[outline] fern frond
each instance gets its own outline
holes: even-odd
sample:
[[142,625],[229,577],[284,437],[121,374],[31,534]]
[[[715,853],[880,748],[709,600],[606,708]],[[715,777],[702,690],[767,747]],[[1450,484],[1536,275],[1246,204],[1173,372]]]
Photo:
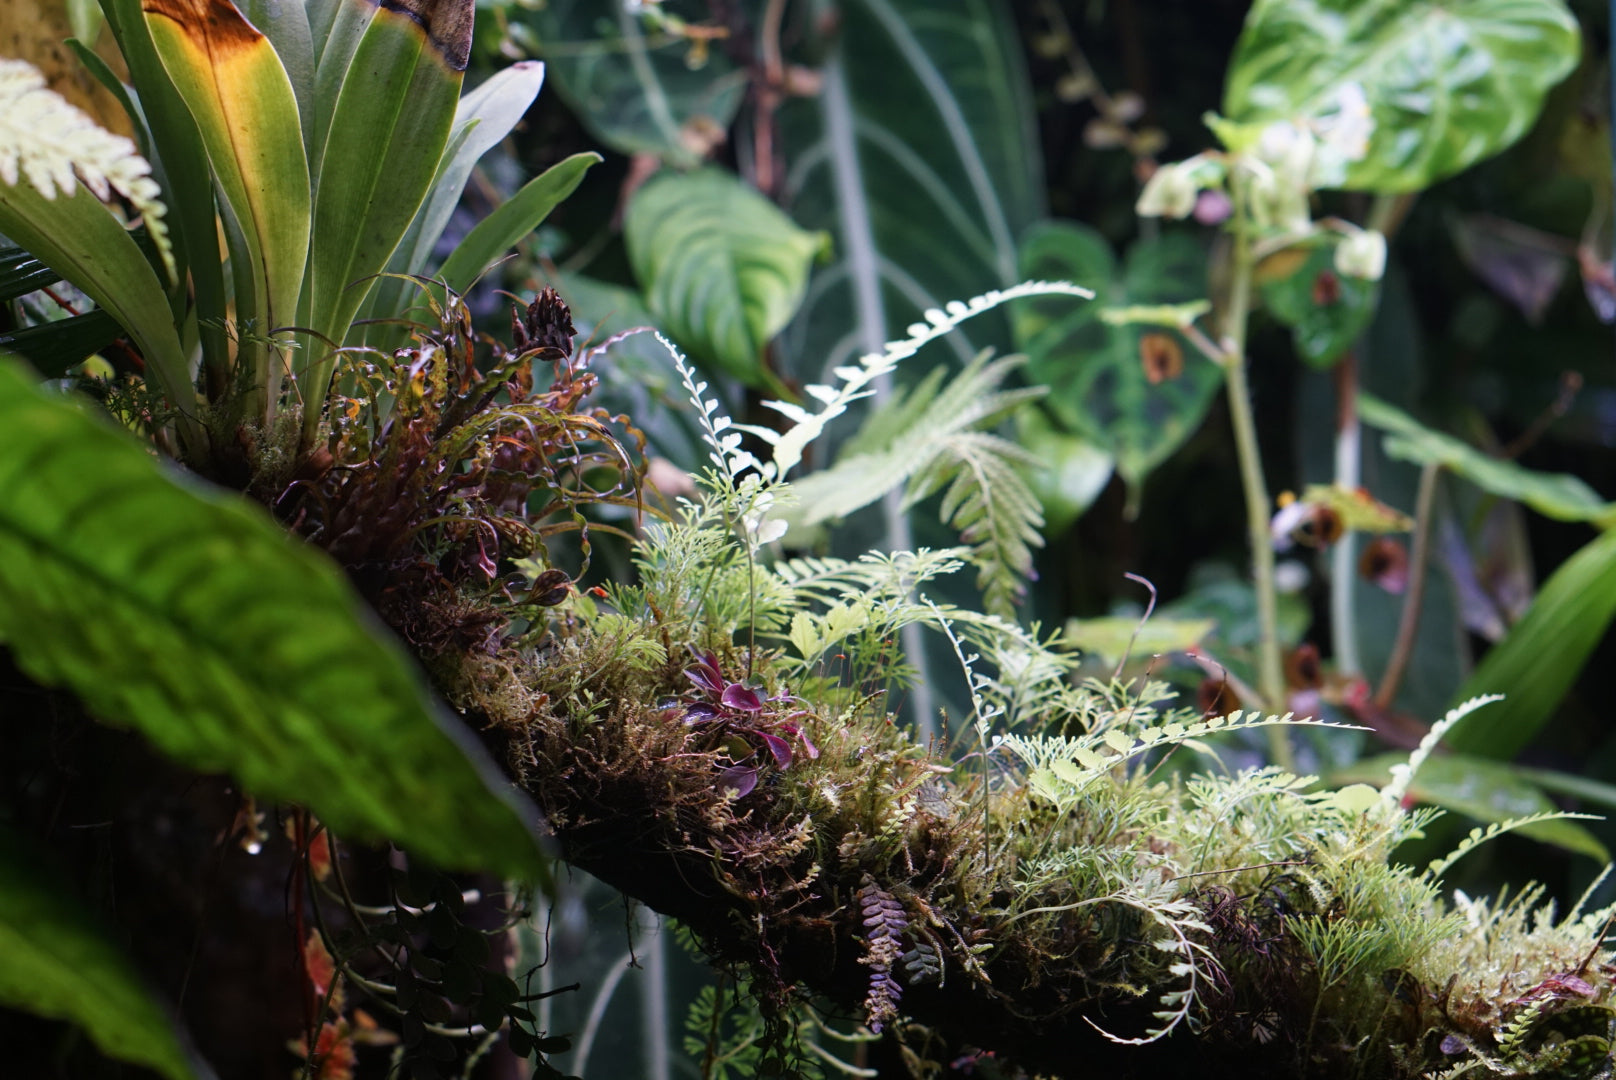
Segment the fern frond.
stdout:
[[158,185],[151,178],[151,165],[140,155],[131,139],[103,130],[92,118],[49,89],[41,72],[23,60],[0,59],[0,183],[15,187],[24,179],[44,198],[71,197],[80,182],[103,203],[110,203],[115,192],[136,209],[172,278],[174,267]]
[[770,401],[763,403],[791,421],[794,426],[779,434],[760,430],[756,433],[774,446],[772,459],[763,471],[769,478],[782,478],[800,463],[804,449],[855,401],[873,394],[872,384],[931,341],[957,328],[962,322],[1011,300],[1036,295],[1063,294],[1092,300],[1092,291],[1064,282],[1028,281],[1004,290],[996,290],[964,302],[952,301],[942,309],[927,310],[924,322],[910,325],[907,338],[887,343],[882,352],[865,355],[858,364],[839,367],[833,371],[841,382],[837,387],[809,384],[803,390],[824,407],[814,414],[792,402]]
[[1436,722],[1411,754],[1407,764],[1392,765],[1390,782],[1381,790],[1382,800],[1390,806],[1400,805],[1414,776],[1447,732],[1468,715],[1483,706],[1503,699],[1503,695],[1494,694],[1475,697],[1450,710],[1440,721]]
[[1041,545],[1042,508],[1017,468],[1037,468],[1040,463],[1016,445],[977,429],[995,423],[1045,392],[1042,388],[1002,391],[997,387],[1025,358],[1013,357],[993,361],[983,352],[944,387],[940,369],[929,374],[918,386],[871,416],[834,466],[795,483],[800,502],[792,521],[800,527],[847,516],[907,482],[905,508],[946,487],[940,515],[944,523],[960,531],[969,544],[989,612],[1009,617],[1032,565],[1031,548]]
[[1043,545],[1041,505],[1015,465],[1037,468],[1040,462],[1015,444],[983,432],[964,432],[944,440],[929,469],[912,481],[904,502],[906,507],[947,484],[938,516],[971,545],[971,561],[979,569],[978,584],[983,591],[986,610],[1011,619],[1032,568],[1032,548]]
[[1544,821],[1570,819],[1602,820],[1599,815],[1557,811],[1544,811],[1520,817],[1492,823],[1486,827],[1476,826],[1447,856],[1431,861],[1425,872],[1425,876],[1432,880],[1438,879],[1460,859],[1478,847],[1503,834]]
[[1028,790],[1061,809],[1071,809],[1090,784],[1119,765],[1151,750],[1223,731],[1236,731],[1276,725],[1356,729],[1356,726],[1296,718],[1293,714],[1269,715],[1254,711],[1247,713],[1237,711],[1225,717],[1211,717],[1191,724],[1173,720],[1159,726],[1131,727],[1115,726],[1077,736],[1023,736],[1012,734],[1002,737],[1002,745],[1021,759],[1028,769]]
[[999,385],[1025,358],[1011,357],[992,362],[984,352],[952,379],[946,388],[940,388],[943,369],[934,370],[918,385],[871,415],[844,447],[835,465],[794,482],[801,504],[792,524],[810,525],[842,518],[876,501],[928,467],[943,450],[947,439],[997,421],[1026,402],[1044,395],[1044,388],[999,392]]

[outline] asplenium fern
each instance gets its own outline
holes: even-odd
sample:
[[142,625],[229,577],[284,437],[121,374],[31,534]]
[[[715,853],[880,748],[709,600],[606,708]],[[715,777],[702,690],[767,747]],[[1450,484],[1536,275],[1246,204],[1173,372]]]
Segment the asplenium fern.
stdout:
[[985,431],[1046,392],[1043,388],[1000,390],[1003,380],[1025,361],[1020,356],[993,361],[984,352],[944,386],[942,369],[934,370],[913,388],[870,416],[858,434],[847,442],[836,465],[795,482],[800,506],[788,519],[794,526],[807,527],[846,516],[905,484],[904,509],[946,488],[939,514],[944,523],[958,530],[969,545],[989,611],[1009,618],[1032,565],[1032,547],[1041,545],[1042,509],[1017,468],[1037,468],[1038,462],[1016,445]]

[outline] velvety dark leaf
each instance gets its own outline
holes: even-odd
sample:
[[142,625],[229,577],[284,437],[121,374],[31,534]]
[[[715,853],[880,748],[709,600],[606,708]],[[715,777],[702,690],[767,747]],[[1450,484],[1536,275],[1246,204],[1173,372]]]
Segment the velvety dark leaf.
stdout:
[[[837,46],[821,71],[822,89],[816,96],[788,101],[779,112],[787,202],[798,224],[836,237],[832,260],[818,268],[801,312],[777,345],[783,368],[801,382],[822,382],[829,368],[879,348],[930,309],[1020,281],[1016,238],[1045,215],[1041,154],[1024,49],[1010,6],[994,0],[848,0],[837,4]],[[989,314],[938,344],[961,366],[986,345],[1009,351],[1007,321]]]
[[549,77],[592,135],[621,154],[653,154],[684,168],[700,163],[699,143],[726,131],[738,110],[747,87],[746,71],[737,68],[727,49],[718,46],[694,55],[695,43],[645,29],[632,4],[603,5],[596,0],[547,0],[545,4],[508,7],[514,40],[535,50],[546,63]]
[[71,368],[107,346],[125,333],[119,323],[103,310],[96,309],[87,313],[14,331],[0,331],[0,348],[26,359],[37,371],[48,377],[60,377]]
[[0,303],[4,303],[26,294],[51,285],[60,280],[59,276],[32,255],[19,247],[0,248]]

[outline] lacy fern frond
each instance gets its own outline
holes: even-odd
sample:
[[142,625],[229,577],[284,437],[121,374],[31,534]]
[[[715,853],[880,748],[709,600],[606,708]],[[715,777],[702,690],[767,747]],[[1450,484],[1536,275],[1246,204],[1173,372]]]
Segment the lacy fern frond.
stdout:
[[765,474],[780,479],[800,462],[805,448],[824,431],[830,422],[845,413],[852,402],[875,393],[871,386],[928,343],[953,330],[968,319],[1015,299],[1038,295],[1061,294],[1092,300],[1093,291],[1065,282],[1028,281],[1004,290],[995,290],[965,302],[955,301],[925,312],[925,322],[910,325],[907,338],[887,343],[882,352],[865,355],[858,364],[839,367],[833,372],[841,382],[839,386],[807,385],[803,391],[825,406],[815,414],[790,402],[772,401],[764,403],[794,424],[785,433],[777,433],[763,429],[750,429],[775,448]]
[[913,480],[904,502],[907,507],[946,485],[939,513],[940,519],[971,545],[972,562],[978,569],[978,586],[983,590],[985,607],[991,613],[1013,619],[1016,605],[1025,591],[1025,582],[1032,571],[1032,548],[1043,545],[1041,505],[1016,467],[1039,468],[1040,461],[1014,444],[984,432],[962,432],[942,441],[928,468]]
[[904,509],[945,488],[939,518],[969,542],[989,612],[1009,617],[1032,565],[1032,547],[1041,545],[1042,509],[1017,468],[1038,468],[1039,462],[1020,447],[983,431],[1046,392],[1041,388],[1005,391],[998,387],[1025,359],[1014,357],[993,361],[983,352],[944,387],[942,369],[935,369],[913,388],[873,414],[845,446],[837,463],[796,483],[801,508],[790,520],[799,527],[842,518],[906,484]]
[[1450,710],[1442,719],[1434,724],[1411,755],[1407,763],[1391,766],[1391,781],[1382,788],[1381,798],[1389,806],[1400,804],[1415,775],[1443,737],[1458,723],[1471,713],[1485,705],[1502,699],[1502,695],[1493,694],[1475,697]]
[[1193,723],[1171,720],[1158,726],[1117,725],[1075,736],[1024,736],[1007,733],[1000,744],[1021,759],[1029,771],[1027,780],[1029,791],[1064,810],[1076,805],[1090,784],[1108,774],[1113,768],[1156,748],[1218,733],[1278,725],[1358,729],[1352,725],[1297,718],[1294,714],[1275,715],[1238,711],[1222,717],[1212,717]]
[[80,182],[103,203],[110,203],[115,193],[128,201],[141,217],[171,277],[175,270],[158,185],[151,178],[151,165],[140,155],[131,139],[103,130],[92,118],[49,89],[41,72],[23,60],[0,59],[0,183],[14,187],[24,180],[44,198],[71,197]]
[[1559,811],[1545,811],[1492,823],[1486,827],[1476,826],[1447,856],[1430,861],[1425,874],[1433,880],[1438,880],[1458,861],[1473,850],[1503,834],[1544,821],[1574,819],[1601,820],[1599,815]]

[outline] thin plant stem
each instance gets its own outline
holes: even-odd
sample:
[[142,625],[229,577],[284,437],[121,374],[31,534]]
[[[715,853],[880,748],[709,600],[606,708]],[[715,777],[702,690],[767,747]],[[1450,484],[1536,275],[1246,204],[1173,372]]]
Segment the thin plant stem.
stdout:
[[1427,566],[1436,489],[1442,465],[1428,462],[1422,469],[1416,504],[1415,530],[1410,558],[1410,578],[1402,609],[1396,638],[1388,664],[1374,698],[1375,704],[1384,709],[1391,706],[1409,664],[1416,640],[1427,576]]
[[[1362,664],[1358,648],[1354,570],[1358,545],[1355,535],[1350,531],[1332,548],[1330,579],[1331,600],[1330,616],[1336,666],[1339,673],[1348,676],[1362,673]],[[1347,352],[1335,369],[1338,407],[1335,438],[1334,479],[1338,486],[1355,490],[1361,483],[1362,426],[1357,407],[1359,380],[1358,350],[1355,346]],[[1375,198],[1366,225],[1390,238],[1412,207],[1413,196],[1380,195]]]
[[[1349,529],[1332,548],[1330,575],[1330,617],[1336,667],[1340,674],[1349,676],[1361,673],[1362,665],[1357,645],[1354,568],[1358,544],[1356,534]],[[1334,467],[1334,481],[1339,488],[1356,489],[1361,484],[1361,422],[1357,412],[1358,362],[1356,349],[1349,349],[1334,369],[1337,397]]]
[[[1235,210],[1230,297],[1223,321],[1223,360],[1230,411],[1246,505],[1260,633],[1258,664],[1258,687],[1266,709],[1280,712],[1286,699],[1278,632],[1275,562],[1269,528],[1270,500],[1263,471],[1246,370],[1246,333],[1251,309],[1254,261],[1244,180],[1237,174],[1230,179]],[[1294,758],[1288,733],[1282,725],[1268,728],[1270,755],[1275,765],[1292,770]]]

